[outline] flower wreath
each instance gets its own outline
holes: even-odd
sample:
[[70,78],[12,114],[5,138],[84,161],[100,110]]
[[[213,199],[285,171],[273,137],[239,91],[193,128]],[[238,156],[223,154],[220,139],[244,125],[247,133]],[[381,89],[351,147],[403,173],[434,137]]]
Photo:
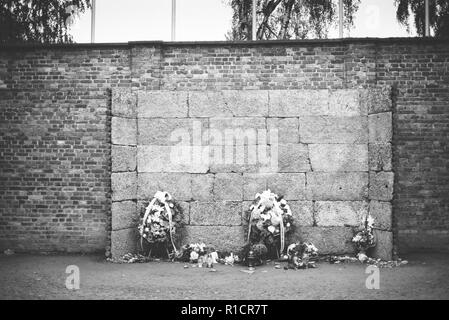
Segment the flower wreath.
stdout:
[[293,218],[291,210],[285,199],[281,196],[276,195],[269,190],[266,190],[260,194],[256,194],[255,199],[248,212],[247,210],[245,219],[248,227],[247,234],[248,243],[253,244],[262,243],[268,248],[277,248],[280,241],[280,250],[277,254],[284,252],[286,234],[292,230],[293,226]]
[[169,193],[165,192],[157,191],[145,211],[141,219],[138,229],[141,239],[141,245],[144,238],[149,244],[163,243],[167,249],[171,245],[175,254],[179,251],[176,248],[175,241],[176,231],[179,230],[182,225],[182,210],[178,203],[175,202]]

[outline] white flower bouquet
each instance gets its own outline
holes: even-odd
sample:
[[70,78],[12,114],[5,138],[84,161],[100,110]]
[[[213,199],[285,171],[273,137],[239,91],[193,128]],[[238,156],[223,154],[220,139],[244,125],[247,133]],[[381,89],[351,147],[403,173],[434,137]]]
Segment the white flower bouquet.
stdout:
[[318,255],[318,250],[315,245],[310,242],[306,242],[302,243],[296,243],[289,245],[287,249],[288,263],[288,269],[296,269],[315,268],[316,266],[314,260]]
[[373,231],[374,225],[374,218],[370,215],[362,218],[362,223],[363,227],[358,231],[352,239],[352,241],[356,246],[360,253],[364,254],[370,248],[374,247],[376,243]]
[[197,262],[200,257],[204,256],[208,253],[208,249],[206,245],[203,243],[195,243],[191,244],[187,244],[181,247],[180,252],[181,252],[178,258],[180,260],[185,262],[189,261],[195,263],[193,262]]
[[273,193],[269,189],[263,192],[256,194],[254,202],[246,213],[245,219],[248,236],[248,243],[253,244],[262,243],[267,247],[269,256],[273,256],[275,252],[277,257],[284,251],[285,241],[285,237],[293,228],[293,218],[291,210],[285,199]]
[[212,268],[218,261],[218,254],[211,246],[207,246],[203,243],[194,243],[192,244],[187,244],[181,247],[179,254],[177,257],[178,260],[185,262],[198,263],[198,267],[207,266],[205,267]]

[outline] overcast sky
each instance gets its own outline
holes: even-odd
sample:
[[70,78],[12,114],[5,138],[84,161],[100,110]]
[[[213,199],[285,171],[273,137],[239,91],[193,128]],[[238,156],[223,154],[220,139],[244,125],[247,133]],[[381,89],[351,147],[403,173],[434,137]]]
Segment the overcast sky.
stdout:
[[[171,0],[97,0],[96,29],[96,42],[118,42],[156,40],[171,41]],[[225,34],[229,29],[231,24],[232,10],[227,4],[227,0],[177,0],[176,41],[187,41],[225,40]],[[397,23],[395,15],[396,9],[394,5],[394,0],[362,0],[359,10],[355,18],[355,25],[348,35],[346,31],[344,36],[357,37],[406,37],[415,35],[407,33],[406,29]],[[72,29],[72,33],[76,42],[90,42],[90,21],[91,15],[90,10],[80,17]],[[338,37],[338,29],[331,31],[329,38]]]

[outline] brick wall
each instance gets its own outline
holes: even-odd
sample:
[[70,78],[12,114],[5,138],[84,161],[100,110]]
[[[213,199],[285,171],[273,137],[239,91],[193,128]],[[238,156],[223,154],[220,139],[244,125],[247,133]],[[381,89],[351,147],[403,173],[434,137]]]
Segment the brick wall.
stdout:
[[[247,90],[350,89],[398,85],[393,106],[394,133],[393,138],[393,167],[395,172],[394,209],[394,223],[397,242],[401,251],[430,248],[444,250],[449,247],[448,182],[449,90],[449,42],[420,39],[349,39],[345,40],[242,43],[133,43],[117,45],[87,45],[36,47],[9,47],[0,49],[0,97],[1,111],[0,162],[0,243],[2,248],[85,251],[98,250],[106,245],[110,207],[110,176],[109,117],[107,89],[120,86],[131,87],[135,91],[162,90],[182,90],[186,91],[243,89]],[[64,161],[56,154],[56,150],[67,157]]]
[[23,251],[73,251],[77,252],[102,251],[106,245],[108,217],[110,210],[110,109],[108,102],[108,88],[130,84],[128,51],[114,47],[73,47],[69,48],[39,48],[35,49],[21,48],[1,52],[0,74],[8,89],[0,91],[0,244],[2,250],[8,248]]
[[395,193],[394,206],[400,252],[423,250],[442,250],[447,252],[449,247],[449,106],[449,43],[443,41],[425,43],[407,43],[397,46],[390,45],[380,46],[377,52],[378,64],[377,80],[378,84],[393,83],[397,84],[397,88],[394,118],[394,165],[397,180]]

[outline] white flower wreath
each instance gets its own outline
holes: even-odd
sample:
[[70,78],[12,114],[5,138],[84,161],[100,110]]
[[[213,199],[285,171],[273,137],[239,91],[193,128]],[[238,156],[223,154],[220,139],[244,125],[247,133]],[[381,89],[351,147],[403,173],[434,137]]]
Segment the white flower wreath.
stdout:
[[[272,242],[274,237],[280,236],[281,247],[280,248],[280,253],[284,252],[285,240],[285,234],[292,228],[293,218],[291,210],[285,199],[283,199],[269,190],[265,190],[260,194],[256,194],[253,204],[250,208],[248,227],[248,243],[261,242]],[[272,241],[264,241],[268,239]]]
[[138,228],[141,239],[145,239],[148,243],[167,243],[170,241],[175,253],[178,251],[176,248],[174,240],[174,235],[180,224],[181,219],[181,213],[178,207],[175,203],[171,195],[167,192],[157,191],[146,209]]

